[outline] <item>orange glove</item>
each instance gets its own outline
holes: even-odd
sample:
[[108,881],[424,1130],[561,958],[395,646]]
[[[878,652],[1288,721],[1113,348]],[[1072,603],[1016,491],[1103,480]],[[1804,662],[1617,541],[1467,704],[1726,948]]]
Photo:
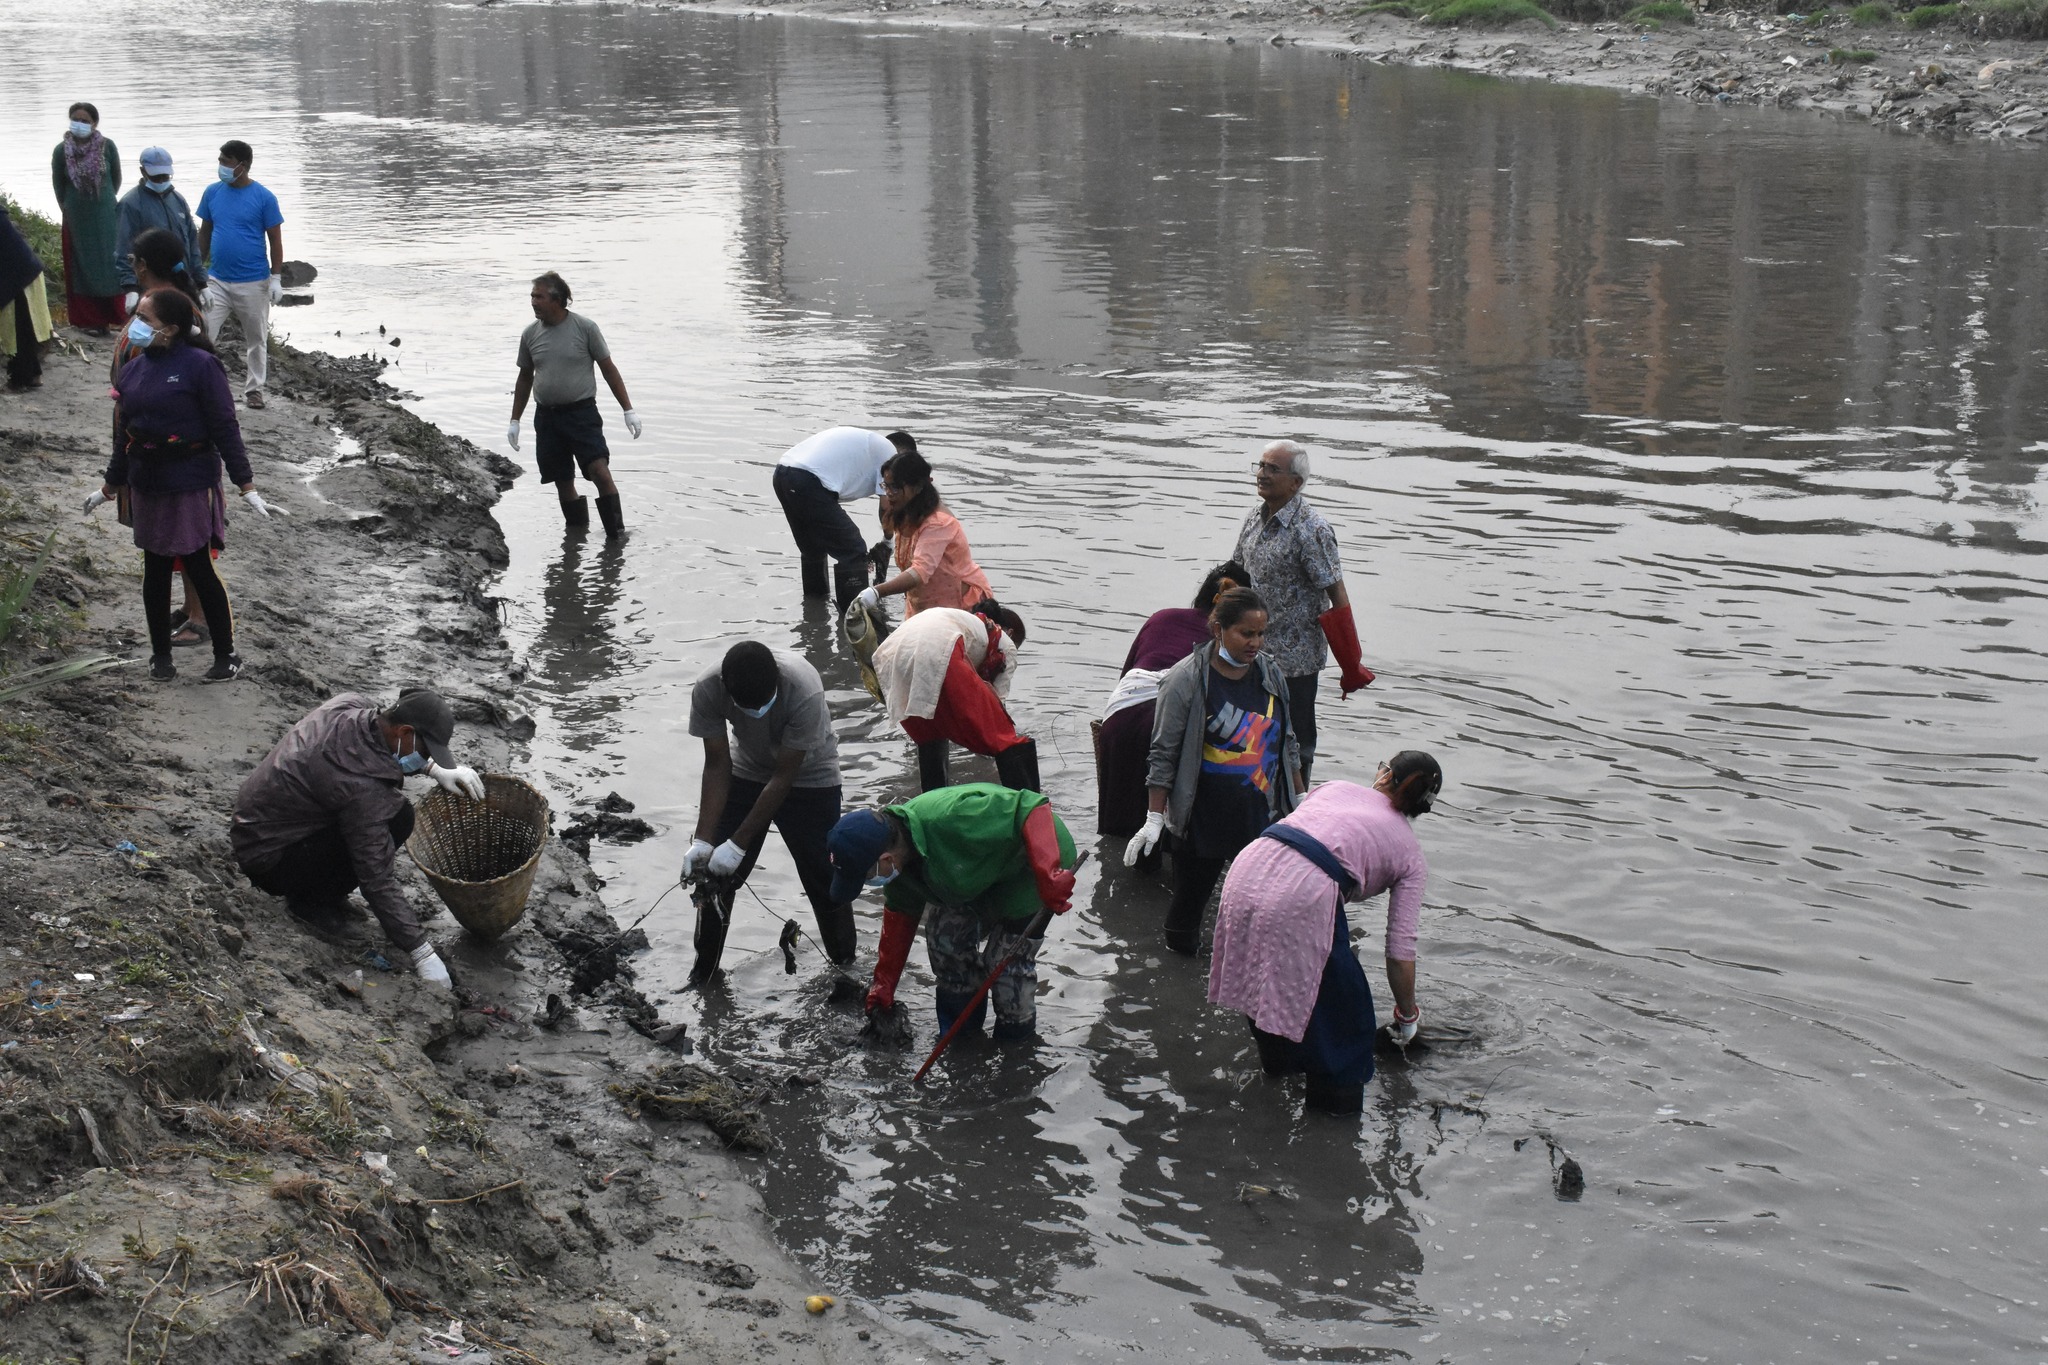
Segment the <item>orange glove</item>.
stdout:
[[1056,913],[1064,913],[1070,909],[1075,880],[1074,874],[1063,867],[1053,812],[1048,803],[1041,803],[1026,816],[1021,831],[1028,861],[1035,878],[1041,903]]
[[1317,618],[1341,671],[1340,685],[1343,697],[1372,683],[1377,676],[1361,662],[1361,650],[1352,613],[1348,607],[1332,607]]
[[865,999],[866,1011],[888,1011],[895,1004],[895,990],[905,966],[919,921],[905,912],[890,909],[885,911],[877,961],[871,985]]

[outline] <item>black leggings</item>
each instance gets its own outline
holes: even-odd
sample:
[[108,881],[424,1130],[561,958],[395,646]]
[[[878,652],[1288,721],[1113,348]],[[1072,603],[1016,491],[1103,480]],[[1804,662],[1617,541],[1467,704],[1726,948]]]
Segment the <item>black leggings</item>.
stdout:
[[24,291],[12,300],[15,335],[15,352],[8,360],[6,368],[10,385],[17,387],[27,387],[40,378],[42,371],[40,342],[36,338],[27,295]]
[[1172,895],[1164,926],[1167,945],[1175,951],[1188,954],[1197,952],[1207,905],[1228,860],[1222,857],[1208,858],[1196,856],[1184,848],[1174,852],[1172,870]]
[[[182,571],[202,607],[216,659],[234,654],[232,614],[226,590],[216,571],[208,547],[182,557]],[[143,600],[153,655],[170,655],[170,586],[173,565],[180,557],[157,554],[144,550]]]

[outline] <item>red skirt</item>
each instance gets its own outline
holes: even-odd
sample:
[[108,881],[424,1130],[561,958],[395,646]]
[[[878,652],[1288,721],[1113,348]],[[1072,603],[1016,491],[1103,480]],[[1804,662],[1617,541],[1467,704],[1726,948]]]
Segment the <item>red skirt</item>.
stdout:
[[964,659],[964,640],[955,642],[933,718],[905,716],[901,724],[906,734],[918,745],[946,739],[980,755],[992,757],[1024,742],[995,692]]
[[65,301],[69,324],[79,328],[114,327],[126,322],[125,297],[122,293],[106,296],[89,296],[72,292],[70,283],[74,276],[75,253],[70,228],[64,227],[61,235],[66,287]]

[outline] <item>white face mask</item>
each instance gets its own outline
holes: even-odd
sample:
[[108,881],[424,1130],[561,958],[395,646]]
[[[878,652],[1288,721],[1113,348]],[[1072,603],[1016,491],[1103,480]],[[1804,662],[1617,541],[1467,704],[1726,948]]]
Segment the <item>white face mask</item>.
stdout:
[[94,125],[88,122],[72,119],[69,123],[69,131],[72,136],[81,140],[90,138],[94,131]]
[[779,692],[772,694],[768,701],[758,708],[737,707],[741,712],[748,717],[757,719],[764,718],[772,708],[779,696]]
[[168,193],[172,187],[172,181],[167,173],[162,180],[158,180],[145,176],[144,183],[147,188],[159,194]]
[[237,177],[239,168],[221,163],[217,168],[218,179],[223,183],[232,183]]
[[1217,647],[1217,652],[1220,659],[1231,667],[1246,667],[1250,661],[1249,658],[1241,660],[1233,656],[1226,646],[1219,641]]

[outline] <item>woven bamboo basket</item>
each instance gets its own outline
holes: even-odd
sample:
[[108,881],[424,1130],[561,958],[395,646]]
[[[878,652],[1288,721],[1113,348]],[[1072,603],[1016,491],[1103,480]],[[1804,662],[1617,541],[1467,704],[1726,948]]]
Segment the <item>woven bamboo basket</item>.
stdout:
[[501,937],[522,917],[549,829],[549,806],[540,792],[522,779],[500,774],[486,774],[486,798],[479,802],[438,789],[417,804],[415,830],[407,841],[407,850],[459,923],[471,933],[490,941]]

